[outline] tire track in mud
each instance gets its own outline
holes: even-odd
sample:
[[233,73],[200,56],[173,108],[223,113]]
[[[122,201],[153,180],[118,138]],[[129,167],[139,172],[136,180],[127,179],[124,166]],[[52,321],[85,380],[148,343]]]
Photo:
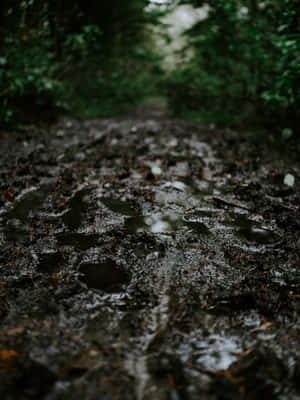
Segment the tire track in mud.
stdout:
[[[194,222],[184,221],[182,209],[178,215],[168,215],[175,199],[178,198],[177,206],[187,209],[206,205],[207,201],[200,191],[182,182],[188,174],[185,164],[179,163],[178,169],[173,171],[182,176],[182,180],[172,181],[172,174],[169,182],[160,184],[153,188],[157,201],[156,208],[161,208],[157,216],[149,220],[147,229],[165,241],[167,249],[164,258],[159,260],[157,268],[152,271],[153,287],[153,294],[157,299],[157,305],[147,310],[148,314],[145,322],[143,331],[135,345],[134,350],[124,364],[129,373],[135,377],[135,389],[137,400],[143,400],[152,399],[163,400],[169,395],[174,399],[180,399],[172,381],[159,381],[149,368],[150,359],[159,351],[160,343],[164,341],[168,328],[177,308],[178,298],[173,294],[175,282],[179,286],[181,282],[180,275],[183,270],[184,260],[183,253],[171,245],[168,235],[179,230],[185,230],[185,226],[190,227]],[[202,175],[207,179],[212,179],[214,172],[211,166],[215,168],[218,162],[210,146],[204,142],[200,142],[195,137],[183,139],[189,152],[203,161]],[[168,152],[168,141],[161,139],[161,152]],[[169,143],[177,143],[177,139],[171,136]],[[149,165],[157,169],[155,163]],[[209,193],[204,189],[205,196]],[[195,192],[201,196],[194,196]]]
[[168,254],[164,258],[159,264],[157,271],[156,269],[155,279],[158,283],[154,287],[154,294],[157,298],[158,303],[149,313],[144,331],[140,337],[135,350],[135,354],[131,355],[125,363],[130,373],[135,377],[136,383],[136,392],[137,400],[150,399],[155,395],[156,399],[164,398],[165,394],[164,390],[160,394],[160,388],[156,386],[156,383],[148,368],[148,359],[151,354],[154,343],[164,335],[168,327],[172,314],[172,309],[174,309],[174,304],[171,304],[171,285],[175,278],[176,267],[178,266],[178,259],[175,254],[174,250],[168,250]]

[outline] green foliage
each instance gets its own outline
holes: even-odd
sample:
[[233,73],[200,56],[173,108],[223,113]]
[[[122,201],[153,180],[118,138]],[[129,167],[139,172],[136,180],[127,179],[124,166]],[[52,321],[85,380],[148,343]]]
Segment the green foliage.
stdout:
[[24,113],[33,108],[40,109],[45,105],[52,102],[54,96],[58,96],[61,88],[60,82],[55,79],[55,73],[57,66],[54,60],[54,55],[51,49],[51,44],[47,39],[39,43],[39,38],[27,39],[28,38],[18,39],[11,36],[5,38],[4,51],[5,57],[1,57],[0,62],[0,99],[1,109],[0,120],[8,124],[17,119],[22,117],[21,112],[21,105]]
[[159,25],[160,12],[145,11],[149,0],[134,0],[127,2],[120,0],[111,0],[84,2],[80,0],[34,0],[21,2],[4,0],[0,8],[0,31],[2,35],[0,39],[0,124],[14,126],[20,122],[56,115],[59,110],[63,109],[80,116],[103,116],[117,112],[152,92],[153,88],[152,71],[160,72],[158,65],[160,58],[153,51],[149,36],[154,25]]
[[70,112],[83,118],[90,118],[107,116],[111,116],[133,106],[145,98],[154,94],[156,90],[156,85],[161,76],[162,72],[158,67],[161,57],[144,47],[134,47],[125,51],[122,49],[107,57],[100,47],[100,52],[94,51],[88,56],[74,62],[74,57],[72,56],[63,74],[63,78],[65,90],[63,98],[64,104],[68,104],[68,108]]
[[[183,62],[181,67],[171,75],[167,86],[170,103],[176,113],[197,115],[198,119],[210,119],[228,125],[250,126],[249,124],[276,126],[280,132],[285,128],[296,132],[300,101],[300,48],[299,3],[294,0],[285,0],[281,2],[253,0],[249,1],[229,0],[225,2],[220,0],[204,2],[209,4],[209,16],[185,33],[188,39],[187,49],[193,49],[193,55]],[[203,1],[193,1],[197,5],[203,5]]]
[[102,32],[98,26],[94,25],[87,25],[82,27],[81,31],[78,33],[69,34],[63,44],[64,52],[65,54],[74,55],[82,57],[90,54],[91,51],[97,51],[101,50],[101,40]]
[[[93,75],[93,79],[88,75],[84,81],[85,74],[75,77],[76,83],[72,82],[65,86],[69,89],[66,101],[67,101],[73,114],[83,118],[91,118],[112,116],[123,111],[137,103],[147,96],[152,94],[154,83],[148,73],[141,73],[134,79],[117,72],[104,75],[100,72]],[[91,99],[87,103],[87,98]]]

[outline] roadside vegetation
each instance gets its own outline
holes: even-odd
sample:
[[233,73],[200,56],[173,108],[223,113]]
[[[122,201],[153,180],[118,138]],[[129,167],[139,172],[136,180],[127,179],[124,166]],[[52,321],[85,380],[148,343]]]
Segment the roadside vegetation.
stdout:
[[[296,0],[271,1],[249,0],[210,0],[206,1],[192,0],[182,2],[192,4],[196,7],[209,6],[207,18],[199,22],[186,32],[187,44],[181,55],[181,60],[169,79],[167,88],[170,104],[177,115],[245,129],[255,126],[267,128],[281,134],[284,141],[289,140],[293,136],[299,135],[300,97],[300,7]],[[193,57],[186,57],[187,52],[193,49]]]
[[140,101],[146,96],[150,95],[161,72],[159,67],[160,55],[152,51],[153,45],[150,39],[153,27],[158,25],[160,12],[156,10],[146,10],[148,0],[134,0],[127,2],[112,0],[86,2],[79,0],[74,1],[62,0],[26,0],[22,1],[2,1],[0,8],[0,24],[1,28],[0,51],[0,121],[2,125],[15,126],[21,122],[35,121],[40,118],[54,117],[58,112],[71,113],[81,117],[106,116],[116,114],[125,108]]

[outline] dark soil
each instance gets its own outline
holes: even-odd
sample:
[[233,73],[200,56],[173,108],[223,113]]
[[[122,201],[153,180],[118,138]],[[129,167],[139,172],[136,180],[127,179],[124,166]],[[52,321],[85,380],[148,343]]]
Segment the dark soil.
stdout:
[[[49,128],[32,126],[21,133],[1,134],[0,186],[0,314],[1,318],[0,367],[0,400],[119,399],[221,400],[300,399],[300,271],[299,266],[300,250],[299,165],[271,149],[269,139],[263,136],[216,130],[203,125],[168,118],[159,107],[143,108],[122,119],[79,121],[66,118]],[[284,177],[289,173],[296,179],[293,186],[284,185]]]

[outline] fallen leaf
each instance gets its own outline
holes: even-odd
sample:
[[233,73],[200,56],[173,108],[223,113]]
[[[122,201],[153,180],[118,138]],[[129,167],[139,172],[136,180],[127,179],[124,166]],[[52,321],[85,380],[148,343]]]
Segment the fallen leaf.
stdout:
[[14,202],[15,199],[13,194],[9,191],[7,190],[5,190],[4,193],[5,196],[8,201],[13,202]]
[[0,351],[0,371],[3,370],[9,370],[13,367],[15,362],[18,355],[18,354],[16,351],[12,350],[2,350],[4,351]]
[[254,351],[254,348],[252,347],[240,353],[236,354],[237,359],[241,359],[248,355]]
[[24,329],[23,327],[16,327],[18,328],[14,328],[7,331],[6,334],[10,336],[12,335],[16,335],[21,333],[25,330]]
[[43,320],[43,322],[44,326],[48,329],[50,329],[50,324],[45,320]]
[[168,375],[168,377],[169,385],[172,390],[176,390],[176,386],[174,378],[172,375]]
[[2,350],[4,351],[0,351],[0,360],[7,360],[11,358],[15,357],[19,354],[16,351],[12,350]]
[[261,325],[258,327],[251,330],[251,332],[262,331],[270,330],[271,329],[275,326],[276,326],[276,322],[269,322],[267,321],[265,322]]

